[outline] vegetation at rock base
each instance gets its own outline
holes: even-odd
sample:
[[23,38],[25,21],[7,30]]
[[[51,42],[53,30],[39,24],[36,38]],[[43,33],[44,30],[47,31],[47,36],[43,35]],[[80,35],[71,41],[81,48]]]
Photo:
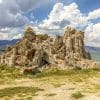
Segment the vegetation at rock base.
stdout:
[[78,99],[83,97],[84,95],[80,92],[75,92],[77,93],[73,93],[72,96],[73,98]]
[[45,96],[55,96],[56,94],[57,93],[53,93],[49,94],[45,94]]
[[22,94],[28,95],[28,93],[33,95],[37,92],[39,91],[43,91],[44,90],[36,87],[8,87],[10,88],[1,89],[0,92],[0,97],[5,97],[6,96],[10,97],[16,95],[24,95]]
[[[99,81],[100,77],[100,70],[98,69],[85,69],[81,70],[76,68],[71,70],[63,70],[55,69],[44,70],[41,72],[33,74],[27,74],[25,75],[20,73],[20,69],[18,68],[11,67],[3,65],[0,65],[0,99],[2,100],[2,98],[6,100],[16,99],[29,100],[27,99],[33,100],[36,98],[40,97],[45,99],[48,100],[48,98],[54,98],[60,96],[64,100],[64,99],[62,96],[63,95],[65,95],[68,100],[84,98],[88,96],[88,94],[94,95],[94,94],[99,98],[100,89],[100,85]],[[69,97],[68,95],[69,93]]]

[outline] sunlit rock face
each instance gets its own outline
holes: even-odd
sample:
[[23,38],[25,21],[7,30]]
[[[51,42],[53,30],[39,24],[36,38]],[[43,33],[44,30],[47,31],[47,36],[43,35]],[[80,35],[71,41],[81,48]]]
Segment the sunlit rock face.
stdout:
[[[36,34],[36,32],[30,27],[28,27],[25,31],[25,33],[22,39],[18,42],[17,42],[15,46],[9,47],[7,48],[5,53],[0,56],[0,63],[2,64],[6,64],[12,66],[17,66],[34,67],[32,68],[39,67],[39,68],[42,67],[51,65],[58,66],[59,66],[63,68],[68,66],[75,67],[81,67],[81,65],[83,69],[84,65],[84,61],[87,61],[87,63],[90,61],[91,57],[88,51],[88,53],[87,53],[84,48],[84,33],[73,28],[69,27],[66,28],[64,34],[64,36],[56,36],[55,39],[51,37],[46,34]],[[89,64],[88,64],[84,66],[89,66]]]
[[66,49],[66,55],[65,60],[68,65],[70,65],[74,66],[72,65],[76,66],[77,61],[79,61],[83,59],[91,59],[90,54],[85,51],[84,46],[84,33],[82,31],[78,31],[73,28],[69,27],[67,27],[64,34],[63,41],[65,45]]

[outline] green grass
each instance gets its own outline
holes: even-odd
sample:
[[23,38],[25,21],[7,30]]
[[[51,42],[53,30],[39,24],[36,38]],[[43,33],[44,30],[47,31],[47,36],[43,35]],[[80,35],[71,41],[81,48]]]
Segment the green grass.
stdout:
[[5,65],[0,65],[0,78],[8,77],[9,78],[19,78],[23,75],[20,74],[20,69],[14,67],[10,67]]
[[39,78],[44,78],[49,77],[47,78],[52,77],[56,79],[54,80],[56,80],[62,77],[62,75],[64,79],[64,77],[66,78],[70,81],[77,82],[83,82],[89,78],[89,77],[93,77],[94,74],[96,77],[100,77],[100,72],[99,74],[100,70],[98,69],[99,70],[93,69],[86,69],[82,70],[75,68],[77,69],[65,70],[54,69],[50,70],[52,69],[48,70],[44,70],[43,72],[29,75],[24,75],[20,74],[20,69],[12,67],[1,65],[0,66],[0,84],[4,83],[4,81],[9,79],[10,81],[10,79],[14,80],[12,79],[26,78],[30,78],[32,79],[37,78],[41,79]]
[[72,98],[77,99],[84,97],[84,96],[81,92],[77,92],[72,94]]
[[55,96],[57,94],[55,93],[51,93],[50,94],[46,94],[44,95],[49,97],[50,96]]
[[100,84],[93,84],[85,86],[83,90],[82,91],[82,92],[89,93],[93,93],[100,92]]
[[2,98],[6,96],[11,97],[15,95],[20,95],[27,94],[25,95],[29,94],[33,94],[32,95],[39,91],[43,91],[44,90],[36,87],[11,87],[9,88],[5,88],[0,90],[0,97],[2,97]]
[[55,88],[61,87],[62,85],[66,85],[64,84],[60,84],[59,82],[55,83],[57,82],[53,83],[52,83]]
[[50,77],[54,76],[53,77],[57,76],[59,78],[63,76],[67,77],[70,81],[72,80],[76,82],[82,82],[86,79],[93,76],[94,75],[98,77],[100,76],[100,72],[99,74],[100,70],[92,69],[88,69],[80,70],[76,69],[66,70],[61,70],[55,69],[53,70],[47,70],[40,73],[36,73],[38,74],[32,76],[31,79],[32,77],[35,78],[39,78]]
[[28,97],[24,100],[32,100],[32,97]]
[[[6,66],[4,65],[0,65],[0,78],[8,77],[9,78],[16,78],[27,77],[27,76],[36,78],[40,78],[54,76],[71,76],[76,75],[74,76],[81,75],[86,75],[90,76],[96,74],[98,72],[100,72],[100,69],[96,70],[97,69],[85,69],[81,70],[77,68],[69,70],[60,70],[56,68],[48,70],[44,70],[44,71],[40,73],[37,73],[34,75],[35,74],[31,75],[21,75],[20,73],[20,69],[13,67]],[[83,81],[80,79],[78,80],[76,81]]]
[[[86,69],[82,70],[78,68],[73,69],[69,70],[61,70],[57,69],[53,68],[55,69],[44,70],[43,72],[34,74],[24,75],[20,74],[20,69],[13,67],[6,66],[2,65],[0,65],[0,85],[2,85],[11,84],[11,85],[16,83],[15,81],[16,79],[21,80],[22,77],[22,79],[24,78],[29,79],[36,81],[34,80],[41,82],[43,81],[44,83],[42,84],[51,84],[54,88],[58,88],[63,85],[65,84],[66,86],[66,82],[74,83],[76,84],[80,82],[83,82],[88,83],[89,81],[89,77],[90,79],[94,77],[99,78],[100,78],[100,69]],[[33,97],[37,95],[39,95],[35,92],[42,91],[44,90],[36,87],[29,87],[25,86],[27,87],[13,87],[5,88],[0,90],[0,97],[3,98],[9,97],[9,98],[15,95],[17,95],[19,97],[25,97],[25,99],[28,95],[29,99],[28,97],[27,99],[31,100],[31,97]],[[81,93],[89,92],[87,93],[98,91],[100,90],[100,85],[98,84],[99,85],[91,84],[93,85],[92,88],[90,82],[89,84],[85,84],[85,86],[81,87],[80,92],[73,93],[72,96],[75,99],[82,98],[84,95]],[[54,93],[49,93],[44,96],[53,96],[57,94]],[[69,90],[73,90],[76,88],[69,88]]]

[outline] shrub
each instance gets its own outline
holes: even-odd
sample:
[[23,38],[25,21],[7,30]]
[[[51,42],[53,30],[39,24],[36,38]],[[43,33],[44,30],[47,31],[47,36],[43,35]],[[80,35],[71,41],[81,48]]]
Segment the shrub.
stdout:
[[36,87],[8,87],[10,88],[5,88],[0,90],[0,97],[3,97],[8,96],[9,97],[20,94],[25,94],[30,93],[34,94],[39,91],[43,91],[44,90]]
[[72,94],[72,98],[78,99],[83,97],[84,96],[81,92],[77,92]]

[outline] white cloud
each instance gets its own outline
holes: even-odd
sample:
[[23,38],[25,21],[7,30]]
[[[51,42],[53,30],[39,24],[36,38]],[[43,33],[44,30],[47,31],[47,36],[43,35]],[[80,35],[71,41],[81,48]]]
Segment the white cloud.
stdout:
[[96,43],[98,47],[99,46],[100,48],[100,23],[95,24],[91,23],[92,24],[89,24],[86,28],[85,32],[86,42],[87,45],[96,46]]
[[[86,43],[89,44],[96,44],[97,41],[99,46],[100,46],[99,44],[100,42],[98,37],[100,37],[100,23],[93,24],[93,22],[91,22],[95,19],[100,18],[100,8],[88,13],[87,15],[82,13],[79,9],[77,4],[74,2],[68,5],[64,5],[63,3],[56,3],[52,9],[52,10],[48,16],[49,17],[43,20],[43,21],[39,23],[32,21],[29,20],[24,14],[31,10],[33,10],[42,5],[45,5],[50,3],[50,1],[48,0],[37,0],[39,1],[33,0],[10,0],[10,3],[9,0],[0,0],[0,39],[14,39],[19,38],[23,35],[17,33],[22,33],[23,27],[26,25],[33,25],[33,26],[37,32],[39,33],[40,30],[40,33],[52,33],[56,34],[63,33],[63,29],[68,25],[78,28],[82,29],[86,32],[85,37],[86,35]],[[30,15],[31,19],[34,19],[34,15]],[[37,26],[34,27],[34,25],[35,25]],[[20,29],[21,31],[21,32],[19,31]],[[24,6],[23,4],[24,1]]]
[[22,38],[22,34],[10,34],[4,33],[0,33],[0,40],[9,40],[18,39]]
[[0,33],[0,40],[5,40],[9,39],[9,38],[8,34],[5,35],[4,33]]
[[18,34],[12,37],[14,38],[11,39],[18,39],[22,38],[22,34]]
[[86,46],[96,47],[100,47],[100,41],[99,43],[93,42],[86,42]]
[[75,3],[73,3],[67,6],[65,6],[61,3],[56,3],[53,8],[48,17],[48,19],[43,20],[43,22],[39,25],[41,28],[50,29],[59,29],[66,26],[66,24],[69,24],[74,27],[84,26],[87,25],[88,21],[87,17],[82,14],[78,8],[78,5]]
[[11,1],[7,0],[0,0],[0,2],[3,2],[1,3],[0,4],[0,27],[20,27],[30,23],[30,19],[24,15],[26,14],[24,13],[28,13],[27,12],[32,10],[33,12],[34,10],[35,9],[39,7],[50,3],[50,1],[48,0],[37,0],[39,1],[35,0],[9,0]]
[[[43,30],[51,31],[51,33],[55,33],[53,32],[56,31],[62,33],[63,28],[67,25],[69,25],[73,27],[75,27],[81,30],[83,30],[84,28],[86,39],[85,37],[86,43],[93,44],[97,44],[95,43],[98,42],[93,39],[97,39],[97,37],[100,37],[100,23],[95,24],[94,25],[92,21],[95,19],[100,18],[100,9],[97,9],[93,11],[88,13],[87,15],[82,13],[81,12],[78,8],[78,5],[75,3],[70,4],[66,6],[62,3],[56,3],[53,8],[49,15],[48,14],[48,18],[43,20],[42,23],[39,24],[39,27]],[[100,46],[99,43],[98,45]]]
[[88,40],[91,41],[97,38],[98,38],[98,35],[100,38],[100,23],[94,24],[93,23],[89,24],[86,28],[85,32],[86,34],[84,35],[88,36]]
[[[17,39],[22,37],[23,30],[22,26],[19,30],[19,26],[18,28],[12,28],[4,27],[6,28],[1,28],[0,31],[0,40],[8,40]],[[20,33],[19,31],[20,29]]]
[[50,1],[48,0],[37,0],[39,1],[33,0],[9,0],[11,1],[7,0],[0,0],[0,40],[3,39],[11,39],[20,37],[20,33],[19,35],[17,34],[22,32],[20,32],[24,26],[31,24],[35,24],[35,22],[33,22],[31,23],[29,18],[25,16],[25,12],[26,13],[31,10],[33,11],[36,8],[50,3]]
[[21,10],[20,10],[19,6],[16,1],[17,0],[10,0],[10,3],[9,0],[3,0],[2,3],[1,5],[0,3],[0,27],[4,28],[5,27],[17,27],[22,26],[29,22],[28,18],[23,15]]
[[88,14],[88,19],[92,20],[90,19],[100,18],[100,8],[98,9],[97,9],[93,11]]
[[100,9],[97,9],[89,13],[88,16],[87,16],[82,13],[81,12],[78,8],[78,6],[74,1],[73,3],[66,6],[62,3],[56,3],[54,6],[52,10],[48,16],[48,18],[43,20],[39,25],[40,28],[47,29],[51,30],[64,28],[66,25],[70,25],[74,27],[80,28],[80,29],[85,27],[89,24],[90,24],[91,21],[97,18],[100,18]]
[[2,3],[2,0],[0,0],[0,3]]

